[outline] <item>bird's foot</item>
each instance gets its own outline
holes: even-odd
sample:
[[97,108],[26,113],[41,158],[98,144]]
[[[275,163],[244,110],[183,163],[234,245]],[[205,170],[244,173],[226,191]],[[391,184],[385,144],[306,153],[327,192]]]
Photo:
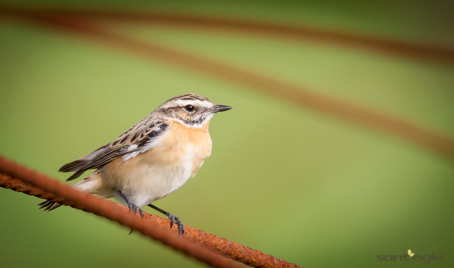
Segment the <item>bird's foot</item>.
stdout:
[[138,211],[140,215],[142,216],[140,217],[144,217],[144,212],[138,206],[131,202],[130,201],[121,191],[115,188],[112,189],[126,202],[128,207],[130,211],[133,211],[136,216]]
[[171,229],[175,223],[176,223],[178,227],[178,231],[181,237],[182,234],[183,236],[184,230],[184,226],[178,217],[170,213],[168,215],[169,220],[171,221],[170,226]]
[[181,222],[179,218],[172,214],[168,212],[157,207],[150,203],[148,206],[162,213],[168,217],[171,222],[170,224],[170,228],[172,228],[175,223],[176,223],[178,227],[178,231],[181,237],[183,235],[184,231],[184,226]]
[[139,208],[139,207],[134,204],[130,202],[129,201],[128,206],[129,210],[134,212],[135,215],[137,215],[137,211],[143,219],[144,216],[144,211]]
[[[144,211],[139,208],[139,207],[134,204],[130,202],[129,201],[128,206],[129,210],[134,212],[134,213],[136,216],[138,211],[140,215],[143,219],[144,215]],[[133,230],[132,228],[129,234],[129,235],[132,234]]]

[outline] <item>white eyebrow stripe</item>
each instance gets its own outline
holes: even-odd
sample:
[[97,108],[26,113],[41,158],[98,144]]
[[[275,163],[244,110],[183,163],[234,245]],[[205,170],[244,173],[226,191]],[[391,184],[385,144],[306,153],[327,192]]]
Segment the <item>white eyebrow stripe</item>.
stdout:
[[192,105],[198,106],[201,107],[209,108],[213,106],[213,104],[212,103],[208,101],[192,100],[175,100],[174,103],[181,106]]

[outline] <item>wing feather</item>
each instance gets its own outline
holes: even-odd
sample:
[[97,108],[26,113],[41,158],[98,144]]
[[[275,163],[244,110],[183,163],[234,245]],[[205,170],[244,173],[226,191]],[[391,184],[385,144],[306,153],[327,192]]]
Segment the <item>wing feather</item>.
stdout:
[[61,172],[70,172],[75,171],[75,173],[67,179],[67,181],[75,179],[81,175],[87,170],[92,169],[98,169],[109,163],[117,158],[127,154],[131,154],[125,160],[145,151],[150,147],[148,145],[166,130],[169,126],[165,122],[149,116],[135,125],[112,142],[101,147],[88,155],[62,166],[59,170]]

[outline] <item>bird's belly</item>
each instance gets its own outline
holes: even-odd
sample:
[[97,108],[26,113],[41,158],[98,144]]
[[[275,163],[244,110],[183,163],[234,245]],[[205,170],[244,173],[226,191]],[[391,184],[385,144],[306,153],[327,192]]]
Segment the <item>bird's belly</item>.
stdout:
[[170,194],[182,186],[190,177],[184,167],[180,166],[175,166],[157,167],[150,166],[146,167],[142,167],[126,174],[117,187],[135,204],[140,207],[144,206],[154,201],[164,197]]
[[208,155],[198,153],[198,148],[194,146],[188,145],[183,152],[177,152],[167,151],[165,154],[159,155],[159,151],[155,151],[146,152],[126,161],[121,158],[117,159],[105,167],[102,174],[103,180],[111,187],[120,190],[132,202],[139,207],[141,207],[170,194],[182,186],[187,180],[195,175]]

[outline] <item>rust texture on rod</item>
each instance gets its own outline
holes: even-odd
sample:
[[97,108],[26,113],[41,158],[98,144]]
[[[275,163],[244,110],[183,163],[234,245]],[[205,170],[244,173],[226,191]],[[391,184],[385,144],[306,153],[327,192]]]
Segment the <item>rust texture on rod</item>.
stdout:
[[235,66],[220,62],[148,41],[137,40],[111,31],[99,26],[87,19],[65,18],[34,16],[24,16],[23,18],[31,23],[64,31],[89,40],[98,42],[106,46],[138,55],[142,57],[160,61],[182,67],[232,83],[247,87],[261,93],[266,93],[287,101],[346,121],[352,123],[399,138],[405,141],[424,148],[454,160],[454,139],[450,137],[401,118],[386,113],[386,112],[348,102],[318,93],[316,91],[293,85],[281,80]]
[[176,226],[169,232],[170,220],[146,213],[143,218],[130,213],[127,207],[117,203],[78,191],[56,180],[17,164],[0,156],[0,187],[6,188],[43,198],[49,199],[101,216],[137,231],[149,237],[214,267],[241,267],[218,254],[221,253],[225,256],[250,266],[271,268],[272,267],[298,267],[298,266],[255,250],[202,231],[186,226],[183,238],[178,236]]
[[352,33],[339,29],[335,31],[301,25],[289,25],[272,22],[258,21],[243,19],[234,19],[216,16],[217,17],[195,14],[186,14],[165,12],[145,11],[109,10],[101,9],[76,9],[54,8],[46,8],[0,7],[0,13],[22,15],[34,15],[50,17],[78,17],[107,19],[182,27],[199,28],[235,32],[241,32],[274,38],[282,38],[294,40],[313,40],[318,42],[338,45],[388,54],[404,57],[437,61],[450,64],[454,64],[454,48],[439,45],[419,43],[392,39],[383,37],[377,37]]

